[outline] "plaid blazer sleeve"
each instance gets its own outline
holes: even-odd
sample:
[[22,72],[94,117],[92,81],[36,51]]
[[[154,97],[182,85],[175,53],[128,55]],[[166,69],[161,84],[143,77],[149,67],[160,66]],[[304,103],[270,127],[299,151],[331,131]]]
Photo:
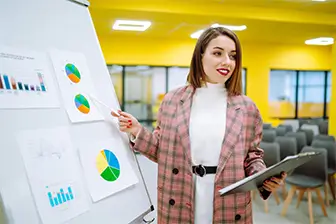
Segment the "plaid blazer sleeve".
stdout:
[[159,147],[161,133],[162,117],[162,113],[164,106],[165,102],[165,98],[161,104],[159,110],[157,114],[157,118],[156,127],[153,132],[151,132],[144,127],[142,125],[142,127],[136,138],[131,139],[130,144],[131,148],[134,150],[139,152],[154,162],[157,162],[158,149]]
[[[260,143],[262,139],[262,122],[263,124],[262,119],[259,111],[257,107],[255,106],[254,105],[255,113],[254,122],[252,126],[255,129],[251,132],[253,136],[252,136],[251,140],[252,139],[247,155],[245,159],[244,166],[246,175],[249,176],[254,174],[266,168],[266,166],[263,160],[264,151],[259,147]],[[271,193],[266,190],[261,186],[258,190],[259,190],[260,196],[265,200],[269,197]]]

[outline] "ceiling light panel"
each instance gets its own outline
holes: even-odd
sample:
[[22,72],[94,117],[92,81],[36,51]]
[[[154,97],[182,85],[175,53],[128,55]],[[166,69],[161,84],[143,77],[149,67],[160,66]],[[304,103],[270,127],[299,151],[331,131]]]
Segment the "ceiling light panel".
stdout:
[[148,29],[151,25],[151,23],[150,21],[146,21],[128,20],[116,20],[113,26],[113,30],[117,30],[134,31],[144,31]]
[[331,37],[320,37],[318,38],[310,39],[305,41],[305,44],[310,45],[332,45],[334,43],[334,39]]
[[[212,28],[221,27],[223,27],[229,29],[233,31],[242,31],[248,28],[246,27],[248,26],[242,25],[237,26],[233,25],[225,25],[217,24],[218,23],[211,25]],[[200,35],[204,32],[204,28],[203,30],[199,30],[191,34],[190,37],[194,39],[198,39]]]

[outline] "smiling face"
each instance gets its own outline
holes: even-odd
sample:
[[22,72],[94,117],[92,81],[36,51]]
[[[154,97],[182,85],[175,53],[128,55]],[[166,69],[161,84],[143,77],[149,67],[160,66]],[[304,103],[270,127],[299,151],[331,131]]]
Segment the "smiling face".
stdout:
[[203,87],[205,82],[218,83],[224,83],[229,95],[242,95],[242,77],[241,73],[242,69],[242,51],[239,39],[235,33],[228,29],[223,27],[218,27],[214,28],[210,27],[204,31],[198,39],[194,50],[187,79],[189,84],[195,88]]
[[224,84],[232,75],[235,69],[236,65],[236,45],[234,41],[227,36],[221,35],[211,40],[206,48],[204,53],[202,56],[202,60],[203,70],[206,76],[206,81],[210,83],[220,83]]

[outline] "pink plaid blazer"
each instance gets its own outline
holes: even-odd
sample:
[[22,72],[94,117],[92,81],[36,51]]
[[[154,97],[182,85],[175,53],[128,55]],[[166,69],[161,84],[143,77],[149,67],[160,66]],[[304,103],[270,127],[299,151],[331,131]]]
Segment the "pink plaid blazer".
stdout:
[[[158,224],[190,224],[194,223],[194,187],[191,158],[189,134],[189,120],[194,90],[192,86],[189,85],[167,93],[158,112],[157,126],[153,133],[143,128],[141,130],[134,143],[131,143],[131,147],[135,150],[141,153],[153,161],[158,163],[158,186],[157,190],[158,198]],[[234,183],[248,176],[265,168],[265,165],[262,159],[263,154],[263,150],[258,148],[262,135],[262,119],[256,106],[247,96],[228,96],[226,132],[222,146],[217,172],[215,178],[215,191],[214,202],[213,223],[220,224],[239,223],[252,224],[252,209],[250,192],[234,194],[222,197],[217,193],[219,189]],[[268,196],[268,192],[259,193],[265,200]]]

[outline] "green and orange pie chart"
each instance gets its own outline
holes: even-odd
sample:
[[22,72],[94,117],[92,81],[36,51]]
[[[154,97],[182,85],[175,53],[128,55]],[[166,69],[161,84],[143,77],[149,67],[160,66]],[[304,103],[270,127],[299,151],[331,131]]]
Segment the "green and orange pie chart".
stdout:
[[82,94],[77,94],[79,95],[76,95],[74,100],[75,102],[76,107],[80,112],[84,114],[88,114],[90,111],[90,105],[88,101]]
[[80,73],[78,69],[75,65],[71,64],[67,64],[65,67],[65,71],[69,79],[74,83],[79,83],[81,79],[81,77]]

